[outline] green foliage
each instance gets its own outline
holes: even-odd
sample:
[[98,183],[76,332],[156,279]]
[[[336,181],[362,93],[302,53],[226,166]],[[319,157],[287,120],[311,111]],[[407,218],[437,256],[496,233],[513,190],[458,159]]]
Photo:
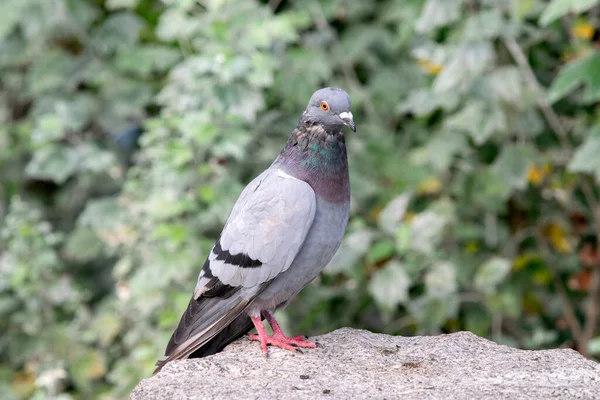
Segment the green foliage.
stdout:
[[243,186],[275,158],[313,91],[322,86],[341,86],[351,95],[358,134],[347,133],[352,187],[351,219],[341,248],[323,274],[281,314],[288,333],[322,333],[345,325],[402,335],[441,333],[465,329],[522,348],[572,347],[589,356],[599,356],[598,315],[600,271],[597,246],[600,169],[598,115],[600,54],[593,40],[599,10],[596,0],[465,1],[461,0],[260,2],[252,0],[54,0],[3,0],[0,9],[0,398],[125,398],[134,385],[151,372],[190,297],[199,270]]

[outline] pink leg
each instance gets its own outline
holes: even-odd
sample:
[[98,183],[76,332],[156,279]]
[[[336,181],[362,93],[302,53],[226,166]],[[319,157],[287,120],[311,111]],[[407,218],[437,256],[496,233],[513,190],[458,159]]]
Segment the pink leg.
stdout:
[[317,348],[316,344],[308,341],[304,336],[299,336],[290,338],[286,337],[281,328],[272,314],[268,312],[263,312],[263,314],[273,329],[273,336],[268,336],[260,317],[253,317],[251,318],[257,330],[258,334],[249,335],[250,340],[260,341],[263,353],[266,357],[267,351],[267,344],[271,345],[292,351],[297,351],[294,346],[308,348]]
[[276,320],[273,314],[268,312],[264,312],[264,314],[271,327],[273,330],[273,337],[277,337],[287,341],[300,347],[305,347],[316,348],[316,345],[314,343],[306,341],[306,337],[303,335],[295,337],[290,338],[286,337],[277,321]]

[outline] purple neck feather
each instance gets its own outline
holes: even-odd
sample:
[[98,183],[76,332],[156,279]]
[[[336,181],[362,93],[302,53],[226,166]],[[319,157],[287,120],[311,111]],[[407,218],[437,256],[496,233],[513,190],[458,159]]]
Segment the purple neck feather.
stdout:
[[350,201],[350,190],[347,157],[344,135],[340,128],[330,132],[324,126],[314,124],[306,119],[303,114],[296,128],[290,136],[286,145],[273,164],[291,175],[308,183],[318,196],[329,202],[336,203],[344,203]]

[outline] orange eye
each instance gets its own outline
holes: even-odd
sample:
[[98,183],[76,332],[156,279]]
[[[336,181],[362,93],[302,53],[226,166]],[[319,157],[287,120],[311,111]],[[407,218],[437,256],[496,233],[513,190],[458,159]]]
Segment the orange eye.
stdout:
[[328,111],[329,110],[329,106],[327,102],[326,101],[322,101],[320,104],[320,108],[324,111]]

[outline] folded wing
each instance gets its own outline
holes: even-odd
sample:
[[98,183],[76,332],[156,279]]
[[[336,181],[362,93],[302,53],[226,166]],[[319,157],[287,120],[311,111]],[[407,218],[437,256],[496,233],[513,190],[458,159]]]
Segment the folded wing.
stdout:
[[278,169],[269,169],[253,180],[244,190],[237,201],[219,238],[213,247],[202,269],[192,298],[166,349],[167,359],[158,363],[157,371],[167,362],[176,359],[185,358],[208,342],[235,320],[247,307],[256,295],[262,291],[274,278],[289,268],[300,249],[313,222],[316,209],[315,195],[311,187],[305,182],[293,177]]

